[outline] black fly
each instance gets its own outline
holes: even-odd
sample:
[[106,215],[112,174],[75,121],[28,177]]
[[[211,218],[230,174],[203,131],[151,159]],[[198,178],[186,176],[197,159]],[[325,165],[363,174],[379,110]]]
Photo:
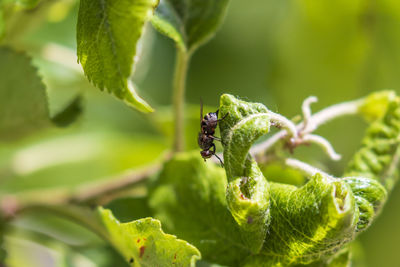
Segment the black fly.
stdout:
[[215,130],[219,121],[223,120],[227,114],[221,119],[218,119],[218,109],[216,112],[212,112],[208,113],[203,117],[203,104],[201,101],[200,114],[201,128],[201,132],[199,132],[198,138],[198,142],[199,146],[202,150],[200,153],[204,160],[212,157],[213,155],[217,157],[223,167],[223,162],[216,154],[216,148],[213,140],[221,141],[220,138],[214,136]]

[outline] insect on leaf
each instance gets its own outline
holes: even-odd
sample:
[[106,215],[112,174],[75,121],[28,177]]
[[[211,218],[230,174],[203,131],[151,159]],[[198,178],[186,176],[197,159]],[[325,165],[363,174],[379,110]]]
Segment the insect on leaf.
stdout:
[[[254,141],[269,130],[269,120],[270,114],[267,108],[261,104],[242,101],[230,95],[221,95],[220,114],[227,117],[220,123],[221,136],[224,149],[225,169],[229,183],[226,192],[227,206],[242,232],[250,236],[255,244],[260,244],[257,232],[250,224],[256,223],[259,232],[263,233],[262,248],[256,255],[248,257],[243,264],[247,266],[316,266],[318,262],[332,266],[343,266],[347,259],[342,260],[338,253],[362,230],[366,229],[378,213],[386,198],[386,191],[381,182],[389,188],[393,185],[398,158],[399,151],[400,106],[397,98],[385,99],[381,118],[371,125],[361,150],[357,153],[344,178],[335,178],[326,174],[318,173],[313,176],[301,187],[280,183],[268,182],[262,174],[257,164],[248,152]],[[255,245],[250,243],[244,238],[246,245],[254,251]],[[253,220],[245,222],[251,212]],[[372,151],[377,157],[372,157]]]
[[260,250],[267,232],[270,218],[270,197],[269,186],[257,163],[248,153],[251,146],[260,136],[269,132],[270,122],[270,117],[268,109],[264,105],[257,103],[248,103],[237,99],[231,95],[226,94],[221,96],[220,103],[220,112],[221,116],[227,116],[220,123],[221,136],[224,149],[224,158],[226,174],[229,182],[226,195],[228,206],[233,216],[243,232],[243,237],[247,240],[247,244],[256,254]]

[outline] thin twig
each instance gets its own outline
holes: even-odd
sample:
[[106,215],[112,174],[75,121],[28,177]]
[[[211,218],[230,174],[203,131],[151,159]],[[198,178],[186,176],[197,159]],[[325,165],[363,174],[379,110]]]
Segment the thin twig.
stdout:
[[318,98],[314,96],[311,96],[309,97],[303,101],[302,107],[303,117],[303,123],[304,125],[308,125],[308,123],[311,117],[312,112],[311,111],[311,107],[310,107],[312,103],[316,103],[318,100]]
[[[314,131],[321,125],[334,119],[344,116],[348,115],[357,114],[360,105],[363,103],[363,99],[359,99],[357,100],[351,101],[334,105],[324,109],[313,115],[308,119],[307,125],[304,124],[304,121],[296,125],[298,131],[302,130],[303,136],[310,133]],[[274,135],[270,138],[263,142],[255,146],[250,149],[250,154],[255,156],[269,150],[288,135],[286,130],[282,130]]]
[[310,134],[306,134],[302,139],[304,143],[314,143],[318,145],[324,149],[324,150],[330,158],[336,161],[341,159],[341,155],[337,153],[336,152],[331,144],[324,138],[318,135]]
[[[92,203],[103,196],[109,195],[118,191],[125,190],[143,181],[149,177],[157,173],[161,168],[161,164],[158,163],[140,171],[136,171],[122,176],[122,177],[99,184],[99,183],[84,186],[80,188],[74,193],[67,191],[58,191],[53,193],[49,192],[45,193],[41,192],[34,194],[27,199],[26,197],[23,199],[18,199],[16,196],[10,195],[3,196],[0,200],[0,215],[3,215],[4,220],[11,220],[18,214],[26,210],[37,209],[43,207],[43,209],[54,208],[72,204],[83,204]],[[45,195],[47,196],[44,198],[39,196]]]
[[324,176],[330,179],[335,179],[334,177],[328,174],[323,171],[308,164],[299,160],[292,158],[288,158],[284,160],[285,165],[286,165],[292,168],[296,169],[300,171],[309,177],[311,177],[319,173]]
[[298,132],[296,128],[296,126],[292,121],[281,115],[273,112],[269,112],[270,120],[273,123],[283,128],[292,136],[296,138],[298,137]]
[[114,193],[118,191],[126,189],[141,182],[151,176],[157,173],[161,168],[161,164],[155,164],[148,168],[144,169],[140,171],[135,171],[125,175],[118,179],[111,179],[101,184],[96,183],[96,184],[83,187],[78,190],[75,194],[71,196],[69,202],[82,203],[91,201],[103,196]]

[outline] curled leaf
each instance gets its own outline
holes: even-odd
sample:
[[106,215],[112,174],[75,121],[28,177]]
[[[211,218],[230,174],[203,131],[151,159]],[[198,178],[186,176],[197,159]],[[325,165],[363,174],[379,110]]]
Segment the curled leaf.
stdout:
[[238,223],[248,245],[255,254],[260,250],[267,232],[270,215],[269,206],[269,189],[268,184],[257,164],[249,154],[249,149],[256,139],[269,132],[270,122],[270,114],[268,110],[264,105],[257,103],[248,103],[237,99],[231,95],[226,94],[221,96],[219,113],[223,119],[220,123],[221,136],[224,149],[224,160],[227,177],[229,182],[227,190],[227,203],[232,215]]
[[345,178],[343,179],[350,187],[353,192],[359,213],[359,219],[357,223],[357,231],[365,230],[371,223],[377,214],[378,214],[386,199],[387,194],[385,189],[378,181],[371,179],[359,177],[352,177],[350,178]]
[[228,94],[223,94],[220,99],[220,103],[219,116],[224,119],[219,123],[220,127],[222,141],[224,148],[224,159],[225,169],[227,173],[228,180],[236,176],[241,176],[245,174],[245,163],[249,156],[248,152],[253,143],[260,137],[269,132],[270,124],[270,117],[269,110],[263,105],[259,103],[251,103],[239,100],[233,96]]
[[[357,227],[357,231],[365,230],[371,223],[376,216],[385,202],[387,195],[387,190],[390,191],[393,187],[398,178],[398,172],[397,168],[399,163],[400,149],[400,99],[392,92],[383,92],[375,93],[368,97],[365,106],[366,107],[374,108],[376,117],[369,117],[375,119],[367,130],[366,137],[363,139],[361,147],[350,162],[344,176],[351,177],[343,179],[351,186],[355,196],[360,218]],[[372,105],[376,102],[376,106]]]
[[253,160],[247,162],[251,165],[246,176],[239,177],[229,183],[226,192],[226,196],[228,207],[232,215],[235,219],[243,233],[242,237],[246,245],[254,252],[258,252],[262,246],[267,231],[270,218],[269,203],[269,185],[258,167],[257,163]]
[[383,117],[387,110],[387,108],[390,102],[394,101],[396,97],[396,95],[394,91],[378,91],[380,92],[376,92],[372,93],[363,99],[362,103],[358,109],[361,114],[369,121],[374,121]]
[[399,162],[400,150],[400,97],[394,97],[388,103],[384,115],[379,119],[373,122],[367,131],[366,137],[363,139],[361,148],[359,150],[354,156],[351,162],[349,164],[345,176],[360,177],[364,177],[376,180],[383,184],[386,189],[391,190],[398,177],[398,172],[397,167]]
[[308,264],[332,256],[340,250],[342,246],[353,239],[358,215],[356,211],[354,197],[350,187],[342,181],[316,174],[307,184],[299,188],[294,186],[275,183],[271,183],[271,219],[270,228],[263,247],[259,255],[248,259],[249,262],[257,262],[268,261],[282,264],[276,266],[290,266],[296,264]]
[[[255,243],[260,245],[255,229],[264,235],[263,247],[256,256],[249,256],[246,261],[247,266],[293,266],[308,265],[313,266],[318,263],[333,264],[335,259],[344,264],[349,260],[339,260],[339,254],[345,245],[354,239],[356,233],[367,228],[378,212],[386,198],[386,190],[379,182],[371,179],[374,173],[370,171],[365,179],[360,177],[360,173],[352,172],[350,177],[342,179],[332,177],[318,173],[304,185],[300,187],[279,183],[267,182],[261,173],[256,162],[252,159],[248,152],[254,141],[269,130],[270,112],[263,105],[241,101],[229,95],[223,95],[221,99],[220,116],[225,117],[220,123],[221,135],[224,148],[225,167],[229,183],[227,189],[227,204],[242,232],[253,239],[253,244],[249,246],[247,238],[242,238],[254,253]],[[396,133],[391,132],[400,128],[394,127],[397,123],[396,111],[392,110],[393,105],[388,102],[386,115],[382,119],[391,127],[373,126],[369,132],[382,136],[382,129],[388,129],[386,135],[393,137],[393,149],[388,149],[387,145],[380,148],[382,153],[378,163],[370,161],[363,164],[368,167],[367,171],[372,169],[379,173],[383,170],[390,177],[387,164],[397,160],[388,150],[396,155],[398,138]],[[257,218],[254,214],[264,214],[264,221],[260,220],[251,228],[245,220],[250,214]],[[385,143],[380,139],[380,144]]]

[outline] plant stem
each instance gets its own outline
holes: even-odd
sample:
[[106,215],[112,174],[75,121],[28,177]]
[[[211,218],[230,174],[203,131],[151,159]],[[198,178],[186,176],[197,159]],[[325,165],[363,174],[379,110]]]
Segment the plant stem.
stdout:
[[186,80],[188,65],[190,58],[190,54],[186,51],[178,48],[177,51],[173,84],[173,97],[174,119],[174,137],[173,152],[180,152],[184,150],[184,114],[185,92]]
[[314,167],[304,162],[300,161],[296,159],[291,158],[287,158],[286,160],[285,158],[284,164],[292,168],[296,169],[300,171],[304,174],[310,177],[314,176],[315,174],[319,173],[331,180],[332,180],[335,178],[330,175],[317,168]]
[[94,202],[103,196],[106,196],[120,191],[125,190],[141,182],[160,171],[161,167],[161,164],[156,164],[147,168],[127,174],[122,176],[117,179],[110,179],[103,183],[98,182],[77,189],[75,194],[68,197],[68,202],[77,203],[87,203]]
[[[304,135],[310,133],[317,129],[319,126],[331,120],[335,119],[339,117],[350,115],[357,114],[359,109],[360,105],[364,103],[364,99],[359,99],[357,100],[351,101],[333,105],[322,110],[308,118],[308,122],[306,127],[303,131]],[[273,147],[288,134],[286,130],[282,130],[271,137],[264,142],[257,145],[250,149],[250,153],[254,156],[265,152]],[[295,127],[299,130],[303,129],[305,125],[303,121]]]

